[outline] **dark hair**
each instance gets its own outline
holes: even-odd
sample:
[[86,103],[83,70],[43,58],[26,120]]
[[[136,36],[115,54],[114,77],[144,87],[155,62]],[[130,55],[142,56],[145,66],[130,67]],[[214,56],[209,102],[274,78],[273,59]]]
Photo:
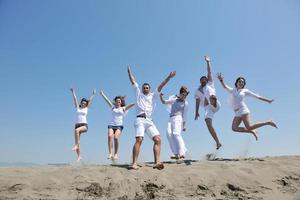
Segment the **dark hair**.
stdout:
[[121,105],[122,107],[126,106],[125,99],[126,96],[116,96],[114,99],[115,103],[117,99],[120,99],[121,101]]
[[180,94],[185,93],[183,92],[187,93],[188,96],[189,93],[188,88],[185,86],[181,86],[180,90]]
[[237,87],[237,84],[239,80],[243,80],[244,82],[244,84],[242,88],[244,88],[245,84],[246,86],[246,82],[245,78],[241,77],[238,77],[235,82],[235,87]]
[[[82,98],[80,102],[80,104],[83,102],[86,102],[87,104],[88,107],[89,102],[90,101],[85,98]],[[79,105],[80,108],[81,106],[82,105]]]
[[200,79],[201,82],[202,79],[206,79],[208,82],[208,78],[206,76],[202,76]]
[[147,86],[149,86],[149,90],[151,87],[149,83],[144,83],[142,86],[142,87]]

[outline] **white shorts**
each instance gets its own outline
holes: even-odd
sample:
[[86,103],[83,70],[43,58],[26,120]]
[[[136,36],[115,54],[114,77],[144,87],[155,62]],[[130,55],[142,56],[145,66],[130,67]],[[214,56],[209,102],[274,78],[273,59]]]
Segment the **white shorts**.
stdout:
[[136,131],[136,137],[144,137],[144,133],[146,132],[147,134],[151,139],[156,136],[160,135],[160,134],[152,120],[138,117],[135,120],[134,126]]
[[213,119],[214,114],[220,109],[220,104],[218,100],[217,103],[217,107],[215,107],[209,104],[208,105],[204,107],[205,111],[205,119]]
[[247,106],[242,106],[242,107],[234,111],[235,113],[235,117],[241,117],[242,115],[250,113],[250,111]]

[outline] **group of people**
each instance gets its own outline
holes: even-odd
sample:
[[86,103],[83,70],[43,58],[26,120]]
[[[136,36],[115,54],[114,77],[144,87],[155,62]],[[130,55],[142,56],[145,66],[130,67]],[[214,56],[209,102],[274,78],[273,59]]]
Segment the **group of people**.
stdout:
[[[167,137],[172,153],[171,159],[184,159],[186,155],[187,149],[181,134],[182,131],[186,131],[186,119],[188,108],[188,103],[186,99],[189,93],[187,86],[181,86],[179,90],[179,94],[172,95],[167,99],[165,99],[162,90],[172,78],[176,75],[176,71],[172,71],[161,83],[154,92],[151,92],[151,87],[149,83],[143,83],[141,90],[129,66],[128,67],[128,76],[134,90],[136,99],[134,103],[126,105],[124,96],[116,96],[112,102],[101,89],[100,94],[108,105],[111,110],[112,118],[108,126],[108,159],[117,160],[118,156],[119,138],[123,129],[123,120],[128,110],[134,106],[136,107],[136,118],[134,122],[135,132],[135,141],[132,152],[132,169],[138,169],[139,167],[137,162],[145,132],[153,140],[154,164],[153,168],[160,170],[164,168],[164,164],[160,161],[161,141],[160,134],[151,117],[156,105],[157,98],[168,107],[169,115],[169,120],[167,126]],[[277,128],[276,124],[272,121],[268,121],[252,124],[250,120],[250,112],[244,100],[245,96],[251,96],[271,104],[275,100],[266,98],[256,94],[245,88],[246,82],[245,78],[241,77],[237,77],[234,89],[225,84],[222,74],[218,72],[217,77],[224,89],[230,93],[231,97],[230,103],[235,114],[232,124],[232,131],[239,132],[250,133],[258,140],[256,129],[260,127],[268,125]],[[195,121],[200,117],[199,110],[200,106],[204,107],[205,115],[205,121],[209,132],[216,143],[216,150],[223,146],[219,140],[217,133],[213,126],[213,120],[215,113],[219,111],[221,105],[216,93],[211,68],[211,60],[207,55],[204,58],[207,65],[207,76],[200,77],[200,85],[195,92]],[[80,151],[80,135],[88,130],[87,116],[88,110],[97,91],[93,90],[92,96],[88,99],[82,98],[79,105],[77,98],[73,89],[71,90],[77,115],[75,127],[75,144],[73,149],[77,154],[77,161],[81,160]],[[244,127],[240,126],[243,121]]]

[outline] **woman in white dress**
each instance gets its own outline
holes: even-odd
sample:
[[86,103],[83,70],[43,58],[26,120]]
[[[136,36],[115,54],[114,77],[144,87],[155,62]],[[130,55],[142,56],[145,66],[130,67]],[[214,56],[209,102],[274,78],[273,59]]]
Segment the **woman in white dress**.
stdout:
[[[232,130],[236,132],[241,132],[253,134],[253,135],[257,141],[258,139],[256,129],[267,125],[277,128],[277,125],[272,121],[259,122],[257,123],[252,124],[250,118],[250,111],[247,106],[244,100],[245,97],[250,96],[258,99],[268,103],[272,103],[275,99],[268,99],[257,94],[256,94],[249,90],[244,88],[246,84],[246,80],[242,77],[238,77],[236,80],[235,84],[235,88],[232,88],[225,84],[224,81],[223,77],[221,73],[218,73],[218,78],[223,88],[231,94],[231,104],[233,109],[235,113],[235,116],[232,123]],[[243,122],[245,126],[246,127],[240,127],[241,122]]]
[[91,97],[89,99],[83,98],[81,100],[79,105],[78,102],[75,92],[73,88],[70,88],[71,91],[74,103],[76,110],[77,117],[75,125],[75,144],[73,148],[71,149],[74,151],[76,151],[77,157],[77,161],[79,161],[82,159],[80,155],[80,135],[88,130],[88,124],[87,119],[88,109],[91,105],[93,99],[96,93],[96,90],[93,90]]
[[[117,160],[118,156],[119,138],[123,129],[123,119],[129,109],[134,106],[134,104],[130,104],[126,107],[125,101],[125,97],[123,96],[117,96],[114,98],[114,102],[111,102],[106,96],[102,90],[101,89],[100,94],[111,109],[112,118],[108,126],[108,150],[109,152],[108,159]],[[113,147],[114,145],[114,156],[112,153]]]

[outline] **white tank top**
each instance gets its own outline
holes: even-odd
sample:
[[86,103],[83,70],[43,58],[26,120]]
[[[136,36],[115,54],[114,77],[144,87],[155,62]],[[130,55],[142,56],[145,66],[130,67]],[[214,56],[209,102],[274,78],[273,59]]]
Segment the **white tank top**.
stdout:
[[88,108],[86,107],[87,108],[82,108],[78,107],[76,110],[77,117],[76,122],[77,123],[87,123],[87,118]]
[[109,125],[114,126],[122,126],[123,124],[123,119],[127,112],[126,110],[124,113],[124,107],[114,108],[116,107],[114,107],[111,109],[112,113],[112,118],[109,124]]

